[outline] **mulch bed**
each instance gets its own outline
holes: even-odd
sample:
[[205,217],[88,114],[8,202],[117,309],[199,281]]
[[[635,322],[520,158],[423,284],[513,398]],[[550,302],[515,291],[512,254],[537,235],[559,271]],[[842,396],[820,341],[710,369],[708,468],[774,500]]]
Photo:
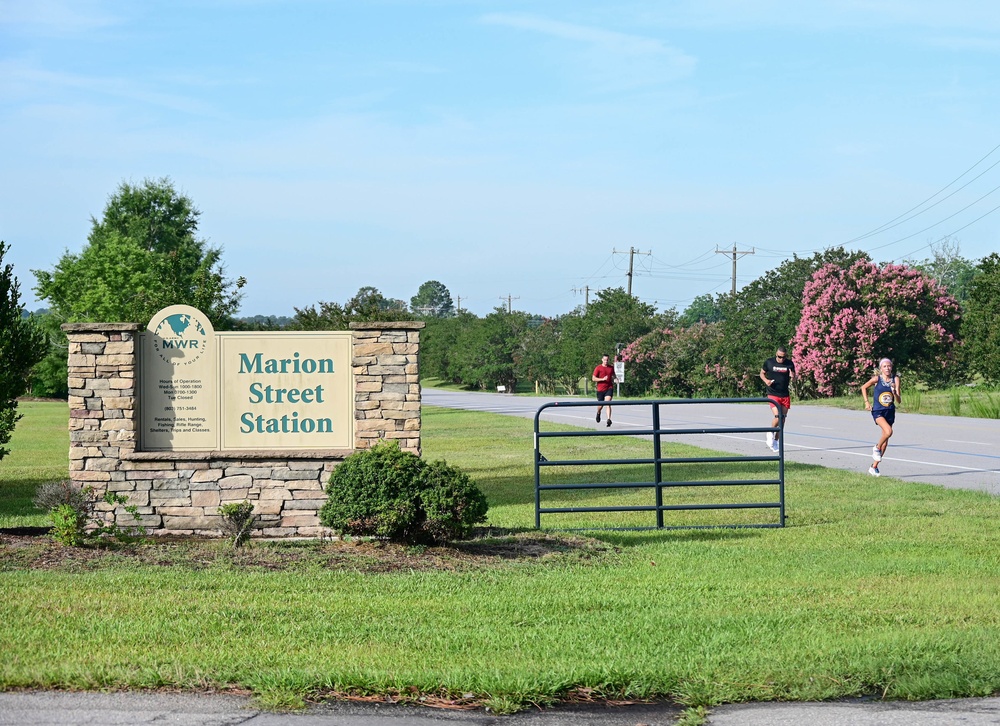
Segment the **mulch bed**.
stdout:
[[42,530],[29,532],[12,530],[0,531],[0,571],[23,570],[88,571],[120,566],[179,567],[196,570],[215,568],[238,568],[269,571],[286,571],[320,567],[324,569],[369,573],[439,570],[461,571],[544,562],[597,562],[617,555],[617,549],[599,540],[580,536],[482,529],[473,539],[444,546],[410,546],[370,539],[336,540],[254,540],[248,545],[235,550],[228,540],[199,538],[153,538],[141,544],[125,545],[107,541],[79,547],[64,546]]

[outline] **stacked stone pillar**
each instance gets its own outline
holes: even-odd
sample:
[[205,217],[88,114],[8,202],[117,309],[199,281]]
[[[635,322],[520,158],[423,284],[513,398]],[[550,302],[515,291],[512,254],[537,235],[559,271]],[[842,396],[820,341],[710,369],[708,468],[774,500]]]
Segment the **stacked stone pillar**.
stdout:
[[[92,487],[99,497],[107,490],[126,495],[139,512],[139,522],[153,534],[219,536],[222,527],[217,507],[228,502],[251,500],[261,521],[260,535],[277,537],[326,535],[317,514],[326,498],[324,488],[332,471],[353,449],[180,452],[143,452],[137,448],[138,411],[137,324],[64,324],[69,339],[70,475],[74,484]],[[396,440],[404,450],[420,455],[420,392],[418,372],[419,334],[423,322],[353,324],[352,362],[355,391],[355,449],[366,448],[382,440]],[[136,522],[120,507],[101,505],[108,520],[125,526]]]
[[419,330],[425,326],[422,322],[397,323],[351,323],[350,327],[354,334],[353,351],[353,372],[355,380],[355,448],[367,448],[382,440],[397,440],[402,449],[420,455],[420,389],[418,371]]

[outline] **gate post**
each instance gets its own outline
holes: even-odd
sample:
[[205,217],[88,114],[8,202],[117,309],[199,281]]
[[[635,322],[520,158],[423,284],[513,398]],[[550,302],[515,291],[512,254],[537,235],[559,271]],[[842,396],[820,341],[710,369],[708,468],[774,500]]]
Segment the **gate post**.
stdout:
[[654,465],[654,478],[656,486],[656,502],[657,510],[656,514],[657,528],[662,529],[664,525],[663,522],[663,512],[662,507],[663,503],[662,494],[662,477],[661,446],[659,404],[655,402],[652,406],[652,423],[654,431],[653,445],[655,462]]

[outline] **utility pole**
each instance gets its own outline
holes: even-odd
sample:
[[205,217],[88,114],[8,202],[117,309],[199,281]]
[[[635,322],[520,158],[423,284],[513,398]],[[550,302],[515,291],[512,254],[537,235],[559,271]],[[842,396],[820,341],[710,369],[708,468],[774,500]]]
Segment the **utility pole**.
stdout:
[[[646,252],[642,252],[637,249],[630,246],[628,253],[629,255],[629,266],[627,276],[628,280],[627,285],[627,292],[631,297],[632,291],[633,267],[634,256],[637,254],[644,255],[651,255],[651,250]],[[624,250],[620,252],[613,248],[613,254],[625,254]]]
[[461,303],[462,297],[460,296],[456,296],[457,302],[456,310],[456,314],[460,314],[461,312]]
[[512,297],[509,293],[507,296],[500,296],[500,300],[507,300],[508,308],[508,314],[512,313],[512,299],[519,299],[519,296]]
[[719,254],[730,255],[732,256],[732,294],[735,298],[737,283],[736,277],[737,271],[737,262],[738,256],[740,257],[750,254],[755,254],[755,248],[753,248],[749,251],[739,251],[735,243],[734,243],[731,251],[718,249],[718,244],[715,252]]
[[572,288],[573,293],[577,294],[582,291],[585,295],[585,314],[589,306],[589,285],[585,285],[582,289]]

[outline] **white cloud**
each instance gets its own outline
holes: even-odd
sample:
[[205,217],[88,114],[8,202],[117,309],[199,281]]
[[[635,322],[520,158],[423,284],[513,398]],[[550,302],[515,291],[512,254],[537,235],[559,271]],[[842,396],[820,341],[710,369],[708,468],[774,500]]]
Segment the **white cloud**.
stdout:
[[0,88],[5,88],[8,94],[14,89],[20,89],[22,93],[43,98],[47,95],[46,89],[69,89],[104,95],[193,115],[214,116],[219,115],[208,104],[180,95],[161,92],[149,89],[126,79],[93,77],[41,69],[16,62],[0,62]]
[[976,52],[995,53],[1000,52],[1000,39],[993,37],[988,38],[972,36],[967,37],[951,36],[930,37],[926,44],[957,52],[972,51]]
[[690,76],[696,67],[696,58],[655,38],[552,20],[532,15],[493,13],[479,19],[486,24],[504,26],[576,43],[577,59],[597,82],[601,90],[613,90],[630,87],[654,85]]
[[483,16],[482,22],[524,29],[567,39],[576,40],[599,45],[622,52],[640,54],[648,53],[657,54],[664,52],[665,48],[661,41],[654,39],[568,23],[559,22],[528,15],[518,15],[496,13]]
[[671,3],[653,6],[647,3],[618,6],[618,12],[632,16],[657,27],[686,28],[729,28],[744,31],[755,28],[796,28],[810,31],[896,29],[906,28],[964,30],[981,33],[1000,29],[1000,4],[975,0],[952,0],[944,4],[938,0],[811,0],[805,3],[794,0],[677,0]]
[[106,12],[99,2],[62,0],[0,0],[0,26],[18,26],[23,30],[41,35],[70,35],[84,33],[96,29],[120,24],[118,18]]

